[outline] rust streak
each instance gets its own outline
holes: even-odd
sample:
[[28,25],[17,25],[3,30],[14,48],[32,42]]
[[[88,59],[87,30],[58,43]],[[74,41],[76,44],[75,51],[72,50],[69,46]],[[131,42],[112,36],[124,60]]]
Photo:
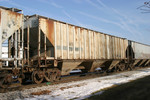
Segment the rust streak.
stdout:
[[10,18],[14,18],[14,20],[17,25],[18,27],[19,25],[18,29],[20,26],[19,24],[22,18],[22,14],[11,11],[8,10],[8,16],[10,16]]
[[53,46],[54,46],[54,21],[49,19],[40,18],[41,22],[40,21],[41,25],[47,26],[45,27],[47,28],[42,27],[40,28],[45,28],[41,30],[45,30],[44,29],[46,30],[42,32],[44,32],[45,35],[46,33],[46,36]]
[[54,21],[50,20],[46,20],[46,23],[48,27],[46,30],[47,32],[47,34],[46,34],[51,43],[54,45]]
[[22,14],[11,11],[8,11],[10,15],[16,16],[16,18],[19,17],[23,16],[22,15]]

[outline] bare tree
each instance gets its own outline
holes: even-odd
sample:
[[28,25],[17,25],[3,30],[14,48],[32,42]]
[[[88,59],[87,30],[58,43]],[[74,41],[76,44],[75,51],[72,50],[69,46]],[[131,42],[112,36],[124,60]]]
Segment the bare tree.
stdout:
[[139,8],[142,12],[143,13],[150,13],[150,1],[148,1],[143,3],[145,4],[137,8],[138,10]]

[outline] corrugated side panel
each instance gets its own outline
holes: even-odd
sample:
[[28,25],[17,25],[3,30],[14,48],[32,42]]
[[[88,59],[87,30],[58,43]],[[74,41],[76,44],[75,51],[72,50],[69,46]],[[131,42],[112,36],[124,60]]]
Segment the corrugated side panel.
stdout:
[[67,34],[67,25],[63,23],[61,24],[62,34],[61,36],[63,37],[60,39],[62,39],[61,44],[62,45],[64,46],[61,46],[61,50],[63,50],[63,53],[60,54],[63,56],[63,59],[67,59],[67,37],[68,39]]
[[94,32],[92,30],[91,32],[90,36],[91,34],[90,38],[91,42],[90,40],[91,44],[90,42],[91,46],[91,52],[90,59],[94,59],[94,54],[93,56],[94,52],[94,46],[93,39],[94,41],[93,36]]
[[150,59],[150,46],[142,44],[136,42],[132,42],[132,48],[134,53],[135,59]]
[[56,38],[57,38],[55,42],[56,42],[56,45],[55,45],[57,49],[55,52],[57,53],[57,58],[62,58],[61,53],[61,34],[60,23],[58,22],[56,22],[55,28],[56,26],[56,31],[55,35],[56,33]]
[[120,38],[93,31],[79,27],[64,23],[56,21],[55,20],[54,26],[55,41],[55,49],[56,47],[55,53],[56,59],[125,59],[126,57],[127,40]]
[[99,59],[99,43],[100,45],[99,37],[99,33],[95,32],[95,59]]

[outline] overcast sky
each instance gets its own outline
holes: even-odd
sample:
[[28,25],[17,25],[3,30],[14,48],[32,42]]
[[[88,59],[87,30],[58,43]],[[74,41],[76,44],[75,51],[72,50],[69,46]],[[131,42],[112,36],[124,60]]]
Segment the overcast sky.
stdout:
[[143,5],[145,1],[149,1],[147,0],[0,0],[0,6],[11,7],[15,7],[23,10],[23,11],[25,15],[31,15],[36,14],[62,21],[76,25],[88,28],[94,30],[109,34],[125,38],[139,42],[150,45],[150,13],[141,13],[141,11],[137,8],[142,5]]

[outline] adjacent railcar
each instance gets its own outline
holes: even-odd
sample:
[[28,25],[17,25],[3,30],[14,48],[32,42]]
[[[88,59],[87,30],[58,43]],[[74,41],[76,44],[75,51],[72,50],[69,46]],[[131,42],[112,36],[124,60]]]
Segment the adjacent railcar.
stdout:
[[132,55],[130,55],[133,60],[134,61],[133,66],[147,66],[149,64],[150,60],[150,46],[148,45],[147,45],[133,41],[129,40],[129,43],[128,41],[130,48],[130,54]]

